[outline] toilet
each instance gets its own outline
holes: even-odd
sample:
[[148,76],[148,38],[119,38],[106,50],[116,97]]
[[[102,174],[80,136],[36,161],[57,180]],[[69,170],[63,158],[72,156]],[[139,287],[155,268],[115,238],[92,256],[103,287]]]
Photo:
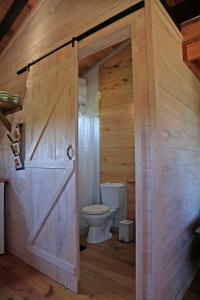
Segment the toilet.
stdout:
[[113,223],[113,219],[117,211],[124,206],[125,202],[125,184],[121,183],[104,183],[100,185],[101,191],[101,196],[102,204],[95,204],[88,206],[82,208],[81,213],[85,220],[89,226],[89,229],[87,238],[87,242],[91,244],[95,244],[103,242],[111,238],[112,234],[110,230]]

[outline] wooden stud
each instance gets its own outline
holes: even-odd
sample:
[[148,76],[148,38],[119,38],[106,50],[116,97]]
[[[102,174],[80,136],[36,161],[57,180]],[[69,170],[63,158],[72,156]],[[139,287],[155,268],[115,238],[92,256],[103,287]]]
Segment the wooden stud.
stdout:
[[3,124],[10,133],[11,131],[11,126],[12,126],[9,120],[0,112],[0,119]]
[[187,45],[186,48],[187,48],[186,52],[187,50],[187,58],[190,62],[193,61],[200,59],[200,40],[198,41],[196,41]]

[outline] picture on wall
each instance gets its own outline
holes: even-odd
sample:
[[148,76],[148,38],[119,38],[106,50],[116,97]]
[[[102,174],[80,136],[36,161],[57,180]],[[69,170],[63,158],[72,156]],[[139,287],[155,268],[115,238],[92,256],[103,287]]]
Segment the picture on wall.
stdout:
[[23,141],[22,136],[23,124],[16,124],[16,127],[14,131],[13,137],[12,137],[8,134],[7,136],[11,142],[11,144],[10,146],[14,156],[14,158],[13,156],[15,168],[16,170],[20,170],[24,169],[24,160]]
[[15,166],[16,170],[20,170],[24,168],[23,167],[19,154],[18,156],[15,156],[14,159]]
[[11,145],[11,147],[13,152],[15,156],[19,156],[20,154],[20,143],[18,142],[14,143]]

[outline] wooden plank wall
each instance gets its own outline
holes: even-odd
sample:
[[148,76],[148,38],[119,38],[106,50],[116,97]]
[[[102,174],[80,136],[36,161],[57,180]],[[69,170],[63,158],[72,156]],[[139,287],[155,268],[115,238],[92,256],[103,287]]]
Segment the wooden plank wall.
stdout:
[[[10,92],[24,96],[27,73],[20,76],[15,75],[17,70],[29,62],[65,41],[81,33],[108,18],[140,1],[138,0],[113,0],[107,1],[87,0],[89,1],[72,0],[66,1],[62,0],[43,0],[38,6],[25,23],[23,27],[11,42],[7,48],[0,57],[0,66],[2,71],[0,77],[0,90],[8,89]],[[2,175],[10,179],[10,183],[7,189],[7,243],[10,250],[17,255],[23,258],[25,250],[26,231],[25,216],[26,203],[25,192],[25,175],[24,171],[16,172],[13,167],[12,154],[9,148],[9,142],[6,136],[6,130],[0,124],[0,164]],[[19,121],[25,121],[25,110],[10,116],[13,125]],[[20,236],[15,233],[20,231]],[[80,10],[82,18],[80,18]]]
[[[152,208],[151,210],[152,198],[151,196],[153,187],[152,184],[153,165],[151,163],[151,129],[149,93],[148,83],[147,54],[147,45],[145,19],[145,9],[141,9],[133,14],[107,28],[84,40],[79,44],[80,48],[79,55],[83,57],[100,50],[102,46],[109,45],[131,37],[132,59],[133,92],[135,127],[135,162],[136,166],[135,171],[136,181],[135,185],[136,191],[136,276],[136,297],[138,300],[145,299],[152,300],[152,224]],[[131,25],[124,27],[127,24]]]
[[150,300],[154,299],[152,291],[152,227],[152,201],[151,197],[153,188],[152,176],[154,167],[151,158],[151,132],[152,126],[150,116],[151,102],[150,104],[148,74],[147,62],[148,42],[145,29],[147,27],[146,18],[146,8],[144,12],[141,11],[137,13],[142,15],[132,23],[132,43],[133,85],[135,120],[135,173],[136,181],[135,183],[136,195],[136,260],[138,263],[136,267],[136,280],[137,300],[141,299]]
[[[154,299],[161,299],[165,300],[178,299],[182,298],[194,275],[197,267],[197,261],[193,255],[193,246],[194,232],[195,228],[199,226],[200,220],[200,213],[199,209],[200,205],[200,85],[198,80],[184,63],[182,56],[182,37],[170,18],[158,0],[152,0],[150,9],[152,29],[152,47],[153,51],[155,80],[154,84],[155,90],[155,94],[152,93],[151,97],[155,97],[156,106],[154,111],[155,113],[157,138],[156,142],[158,163],[156,163],[157,167],[156,195],[152,202],[153,216],[153,236],[156,237],[153,246],[153,266],[156,273],[154,284],[155,289]],[[151,30],[150,27],[146,30]]]
[[[12,41],[7,49],[0,57],[0,66],[3,71],[0,76],[0,89],[7,89],[13,93],[19,94],[23,97],[26,91],[26,85],[27,73],[20,76],[16,76],[16,72],[19,68],[63,42],[74,36],[79,34],[102,21],[136,3],[140,0],[105,0],[101,1],[91,0],[86,1],[74,0],[65,1],[63,0],[44,0],[28,19],[25,25]],[[0,172],[3,177],[7,177],[10,181],[6,193],[7,215],[7,248],[14,254],[24,259],[26,254],[27,224],[27,217],[25,213],[27,204],[25,192],[25,171],[16,172],[13,166],[12,158],[12,154],[9,148],[9,142],[6,136],[6,130],[0,124]],[[147,270],[148,261],[146,259],[140,272],[145,286],[143,292],[144,296],[151,287],[147,283],[151,277],[149,269]],[[9,117],[13,125],[19,121],[26,122],[26,116],[25,109]],[[145,251],[140,251],[141,258],[140,263],[144,260]],[[138,28],[137,22],[138,14],[136,14],[134,29]],[[138,32],[136,29],[133,37],[137,37]],[[143,244],[138,244],[138,249],[142,248]],[[80,21],[80,9],[83,13]],[[144,13],[140,19],[144,22]]]
[[121,182],[127,184],[127,210],[129,219],[134,220],[135,218],[135,186],[134,182],[135,178],[134,151],[134,114],[133,91],[132,64],[132,58],[131,45],[129,45],[115,54],[100,66],[99,71],[99,87],[101,95],[99,104],[100,124],[100,182]]

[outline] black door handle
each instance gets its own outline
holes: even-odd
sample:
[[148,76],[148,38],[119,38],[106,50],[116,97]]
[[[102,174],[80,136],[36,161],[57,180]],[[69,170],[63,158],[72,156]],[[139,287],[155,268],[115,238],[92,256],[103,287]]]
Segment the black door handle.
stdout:
[[71,159],[72,161],[73,154],[73,150],[72,145],[69,145],[67,149],[67,155],[70,161]]

